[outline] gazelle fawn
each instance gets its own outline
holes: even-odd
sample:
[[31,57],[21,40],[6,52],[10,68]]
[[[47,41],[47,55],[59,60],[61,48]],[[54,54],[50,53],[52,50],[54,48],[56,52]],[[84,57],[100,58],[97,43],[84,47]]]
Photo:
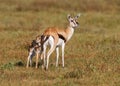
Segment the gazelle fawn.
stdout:
[[41,47],[40,49],[41,45],[41,42],[40,44],[41,38],[40,37],[42,36],[37,36],[35,40],[32,41],[30,45],[28,50],[29,52],[29,54],[27,60],[27,66],[26,66],[28,69],[29,65],[32,66],[32,60],[33,56],[37,55],[36,56],[36,69],[38,66],[38,60]]
[[[57,53],[56,60],[56,67],[58,66],[59,52],[59,47],[62,47],[62,67],[64,67],[64,50],[66,42],[68,42],[72,36],[74,32],[75,28],[80,24],[77,22],[77,20],[80,15],[79,13],[77,16],[73,17],[72,18],[69,14],[67,17],[69,23],[66,29],[63,29],[55,27],[50,27],[45,30],[41,37],[41,56],[44,56],[40,58],[43,58],[44,57],[43,61],[44,61],[43,67],[47,70],[48,69],[49,59],[51,54],[52,54],[55,49],[56,49],[56,55]],[[48,46],[49,44],[50,48],[47,53],[46,55],[46,49]]]

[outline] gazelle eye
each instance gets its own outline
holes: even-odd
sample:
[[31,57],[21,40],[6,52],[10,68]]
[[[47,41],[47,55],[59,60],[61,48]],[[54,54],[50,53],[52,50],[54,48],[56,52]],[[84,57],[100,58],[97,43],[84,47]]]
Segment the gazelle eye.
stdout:
[[73,20],[70,21],[73,22]]
[[76,24],[79,24],[77,21]]

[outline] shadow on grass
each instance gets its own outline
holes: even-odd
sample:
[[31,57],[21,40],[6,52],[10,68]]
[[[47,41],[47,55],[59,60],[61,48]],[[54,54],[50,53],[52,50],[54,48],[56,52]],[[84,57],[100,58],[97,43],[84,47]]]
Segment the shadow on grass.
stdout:
[[[10,62],[0,65],[0,70],[12,70],[16,67],[26,67],[26,63],[22,61],[18,61],[16,62]],[[38,63],[38,67],[42,66],[43,62],[42,61]],[[36,63],[34,61],[32,64],[32,67],[35,67]]]
[[19,61],[15,63],[14,66],[23,67],[25,66],[24,62],[20,61]]
[[[19,61],[15,63],[14,66],[21,67],[26,67],[26,63],[23,62],[23,61]],[[42,66],[43,62],[44,61],[40,61],[39,63],[38,61],[38,67],[41,66]],[[36,62],[32,62],[32,67],[35,67],[36,66]]]

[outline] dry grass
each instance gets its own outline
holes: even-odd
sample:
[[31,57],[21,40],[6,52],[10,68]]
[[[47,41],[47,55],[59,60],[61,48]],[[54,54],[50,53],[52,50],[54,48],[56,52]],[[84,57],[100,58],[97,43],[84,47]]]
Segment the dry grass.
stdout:
[[[49,86],[47,85],[54,86],[120,86],[120,28],[120,17],[119,13],[120,7],[120,0],[80,0],[76,1],[72,0],[59,0],[61,1],[53,0],[31,0],[27,1],[23,0],[17,1],[19,0],[0,0],[0,58],[0,86]],[[49,70],[47,71],[42,70],[41,66],[36,70],[34,67],[26,69],[26,61],[28,53],[27,50],[27,46],[31,41],[33,39],[38,35],[42,33],[46,27],[51,26],[58,26],[63,27],[67,24],[66,15],[69,13],[75,14],[79,12],[83,12],[79,20],[80,26],[75,31],[75,33],[71,39],[66,46],[65,51],[65,68],[61,68],[61,57],[60,59],[58,68],[55,67],[55,53],[52,54],[50,61]],[[35,58],[32,60],[35,61]]]

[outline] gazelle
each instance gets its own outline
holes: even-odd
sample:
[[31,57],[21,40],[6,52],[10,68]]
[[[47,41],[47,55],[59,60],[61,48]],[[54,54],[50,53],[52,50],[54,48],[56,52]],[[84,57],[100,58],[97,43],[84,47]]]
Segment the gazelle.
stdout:
[[[56,55],[57,53],[56,60],[56,67],[58,66],[59,52],[59,48],[61,45],[62,49],[62,67],[64,67],[64,50],[66,42],[68,42],[72,36],[74,32],[74,30],[79,24],[77,21],[77,20],[80,15],[80,14],[75,17],[71,17],[70,15],[67,16],[69,23],[68,27],[65,29],[63,29],[55,27],[50,27],[46,29],[41,37],[41,55],[44,56],[44,65],[45,69],[48,69],[49,59],[50,55],[52,54],[55,49],[56,49]],[[50,48],[46,56],[46,49],[49,44]]]
[[32,61],[33,55],[34,57],[36,53],[36,69],[38,65],[38,60],[40,51],[41,43],[40,44],[41,38],[40,37],[42,36],[37,36],[35,40],[32,41],[30,46],[29,47],[28,52],[29,50],[29,54],[27,60],[27,67],[26,65],[27,69],[29,66],[29,62],[31,67],[32,65]]

